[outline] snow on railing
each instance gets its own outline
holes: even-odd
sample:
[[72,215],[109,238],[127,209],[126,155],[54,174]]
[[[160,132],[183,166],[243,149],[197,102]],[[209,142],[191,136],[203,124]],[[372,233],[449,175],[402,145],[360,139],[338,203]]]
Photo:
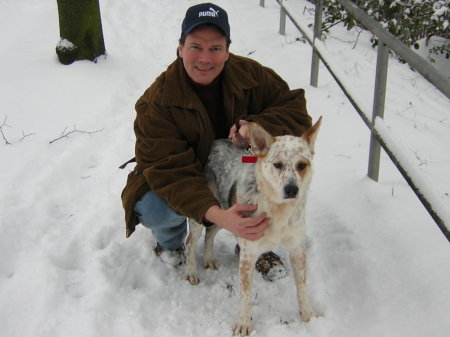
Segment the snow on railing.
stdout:
[[[382,147],[410,186],[450,243],[450,211],[448,207],[439,197],[436,191],[414,164],[414,159],[399,145],[400,143],[385,124],[383,120],[389,48],[394,51],[413,68],[423,75],[426,80],[432,84],[447,97],[450,98],[450,82],[435,69],[425,60],[412,51],[398,39],[388,32],[382,26],[349,0],[337,0],[348,11],[379,39],[376,74],[374,89],[374,99],[371,116],[369,113],[370,109],[365,99],[359,96],[358,91],[352,84],[345,73],[329,54],[320,38],[321,32],[323,0],[316,0],[316,14],[314,24],[314,35],[307,26],[297,22],[286,4],[281,0],[276,0],[280,6],[280,34],[284,35],[287,16],[294,25],[298,29],[313,48],[313,53],[311,71],[311,85],[317,86],[319,63],[320,59],[343,91],[349,100],[371,131],[371,140],[368,175],[374,180],[378,180],[380,156],[380,148]],[[260,5],[264,7],[265,0],[260,0]]]

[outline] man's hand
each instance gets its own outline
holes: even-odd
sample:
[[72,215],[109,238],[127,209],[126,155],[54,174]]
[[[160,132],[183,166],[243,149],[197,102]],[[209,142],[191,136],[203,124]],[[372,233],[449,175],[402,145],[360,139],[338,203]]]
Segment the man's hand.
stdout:
[[256,241],[264,235],[264,232],[269,224],[270,220],[265,212],[255,217],[244,217],[242,213],[252,212],[256,211],[257,206],[245,204],[236,204],[226,210],[221,209],[219,206],[213,206],[206,211],[205,218],[214,223],[220,227],[228,230],[237,236],[250,241]]
[[[249,132],[248,121],[243,120],[239,120],[239,126],[240,124],[239,133],[240,135],[247,140],[249,140]],[[236,136],[237,129],[236,125],[234,125],[230,128],[230,132],[228,138],[231,139],[234,145],[239,147],[243,147],[243,145],[237,140],[235,136]]]

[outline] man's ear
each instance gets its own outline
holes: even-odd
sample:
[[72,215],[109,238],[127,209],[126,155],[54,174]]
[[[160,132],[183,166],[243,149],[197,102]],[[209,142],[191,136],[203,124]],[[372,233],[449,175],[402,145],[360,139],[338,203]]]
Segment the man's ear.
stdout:
[[312,153],[314,153],[314,148],[315,142],[317,135],[317,133],[320,127],[322,120],[322,116],[320,116],[320,117],[314,125],[304,134],[301,136],[305,139],[309,146]]
[[249,126],[249,138],[252,149],[255,155],[259,156],[263,156],[267,153],[271,146],[275,142],[275,138],[271,135],[263,128],[258,124],[250,121]]

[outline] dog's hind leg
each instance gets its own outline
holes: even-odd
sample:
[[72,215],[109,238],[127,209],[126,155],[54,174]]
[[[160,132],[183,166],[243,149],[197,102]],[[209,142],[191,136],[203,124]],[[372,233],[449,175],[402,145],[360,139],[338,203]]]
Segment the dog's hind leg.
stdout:
[[203,262],[204,267],[208,269],[217,270],[219,266],[219,264],[215,257],[214,252],[214,238],[217,233],[220,229],[220,227],[216,225],[212,225],[212,226],[206,228],[205,241],[205,246]]
[[186,247],[185,251],[186,257],[185,273],[184,278],[189,281],[190,285],[195,285],[199,283],[199,280],[197,272],[197,267],[196,252],[197,244],[202,232],[203,226],[192,219],[189,219],[189,234],[186,240]]
[[240,284],[240,311],[235,325],[233,329],[234,336],[249,336],[252,330],[251,323],[252,297],[253,274],[255,263],[257,259],[257,254],[249,254],[241,247],[239,268]]
[[300,315],[303,322],[308,322],[313,317],[318,317],[311,304],[309,298],[307,290],[307,264],[306,251],[303,245],[290,250],[290,260],[295,280],[297,291],[297,298],[299,306]]

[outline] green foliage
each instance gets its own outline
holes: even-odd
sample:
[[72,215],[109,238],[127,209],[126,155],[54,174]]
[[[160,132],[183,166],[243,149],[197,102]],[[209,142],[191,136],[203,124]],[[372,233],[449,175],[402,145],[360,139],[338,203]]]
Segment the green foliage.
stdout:
[[[437,54],[439,53],[444,54],[449,58],[450,50],[450,0],[370,0],[366,1],[358,0],[352,0],[362,9],[385,27],[391,33],[402,41],[408,46],[413,46],[419,48],[418,41],[424,38],[428,39],[432,36],[438,36],[444,38],[441,45],[430,49],[431,52]],[[324,0],[324,16],[323,27],[325,31],[338,23],[342,22],[349,30],[355,26],[362,26],[335,0]],[[378,42],[377,37],[372,37],[372,42],[373,46],[377,46]]]

